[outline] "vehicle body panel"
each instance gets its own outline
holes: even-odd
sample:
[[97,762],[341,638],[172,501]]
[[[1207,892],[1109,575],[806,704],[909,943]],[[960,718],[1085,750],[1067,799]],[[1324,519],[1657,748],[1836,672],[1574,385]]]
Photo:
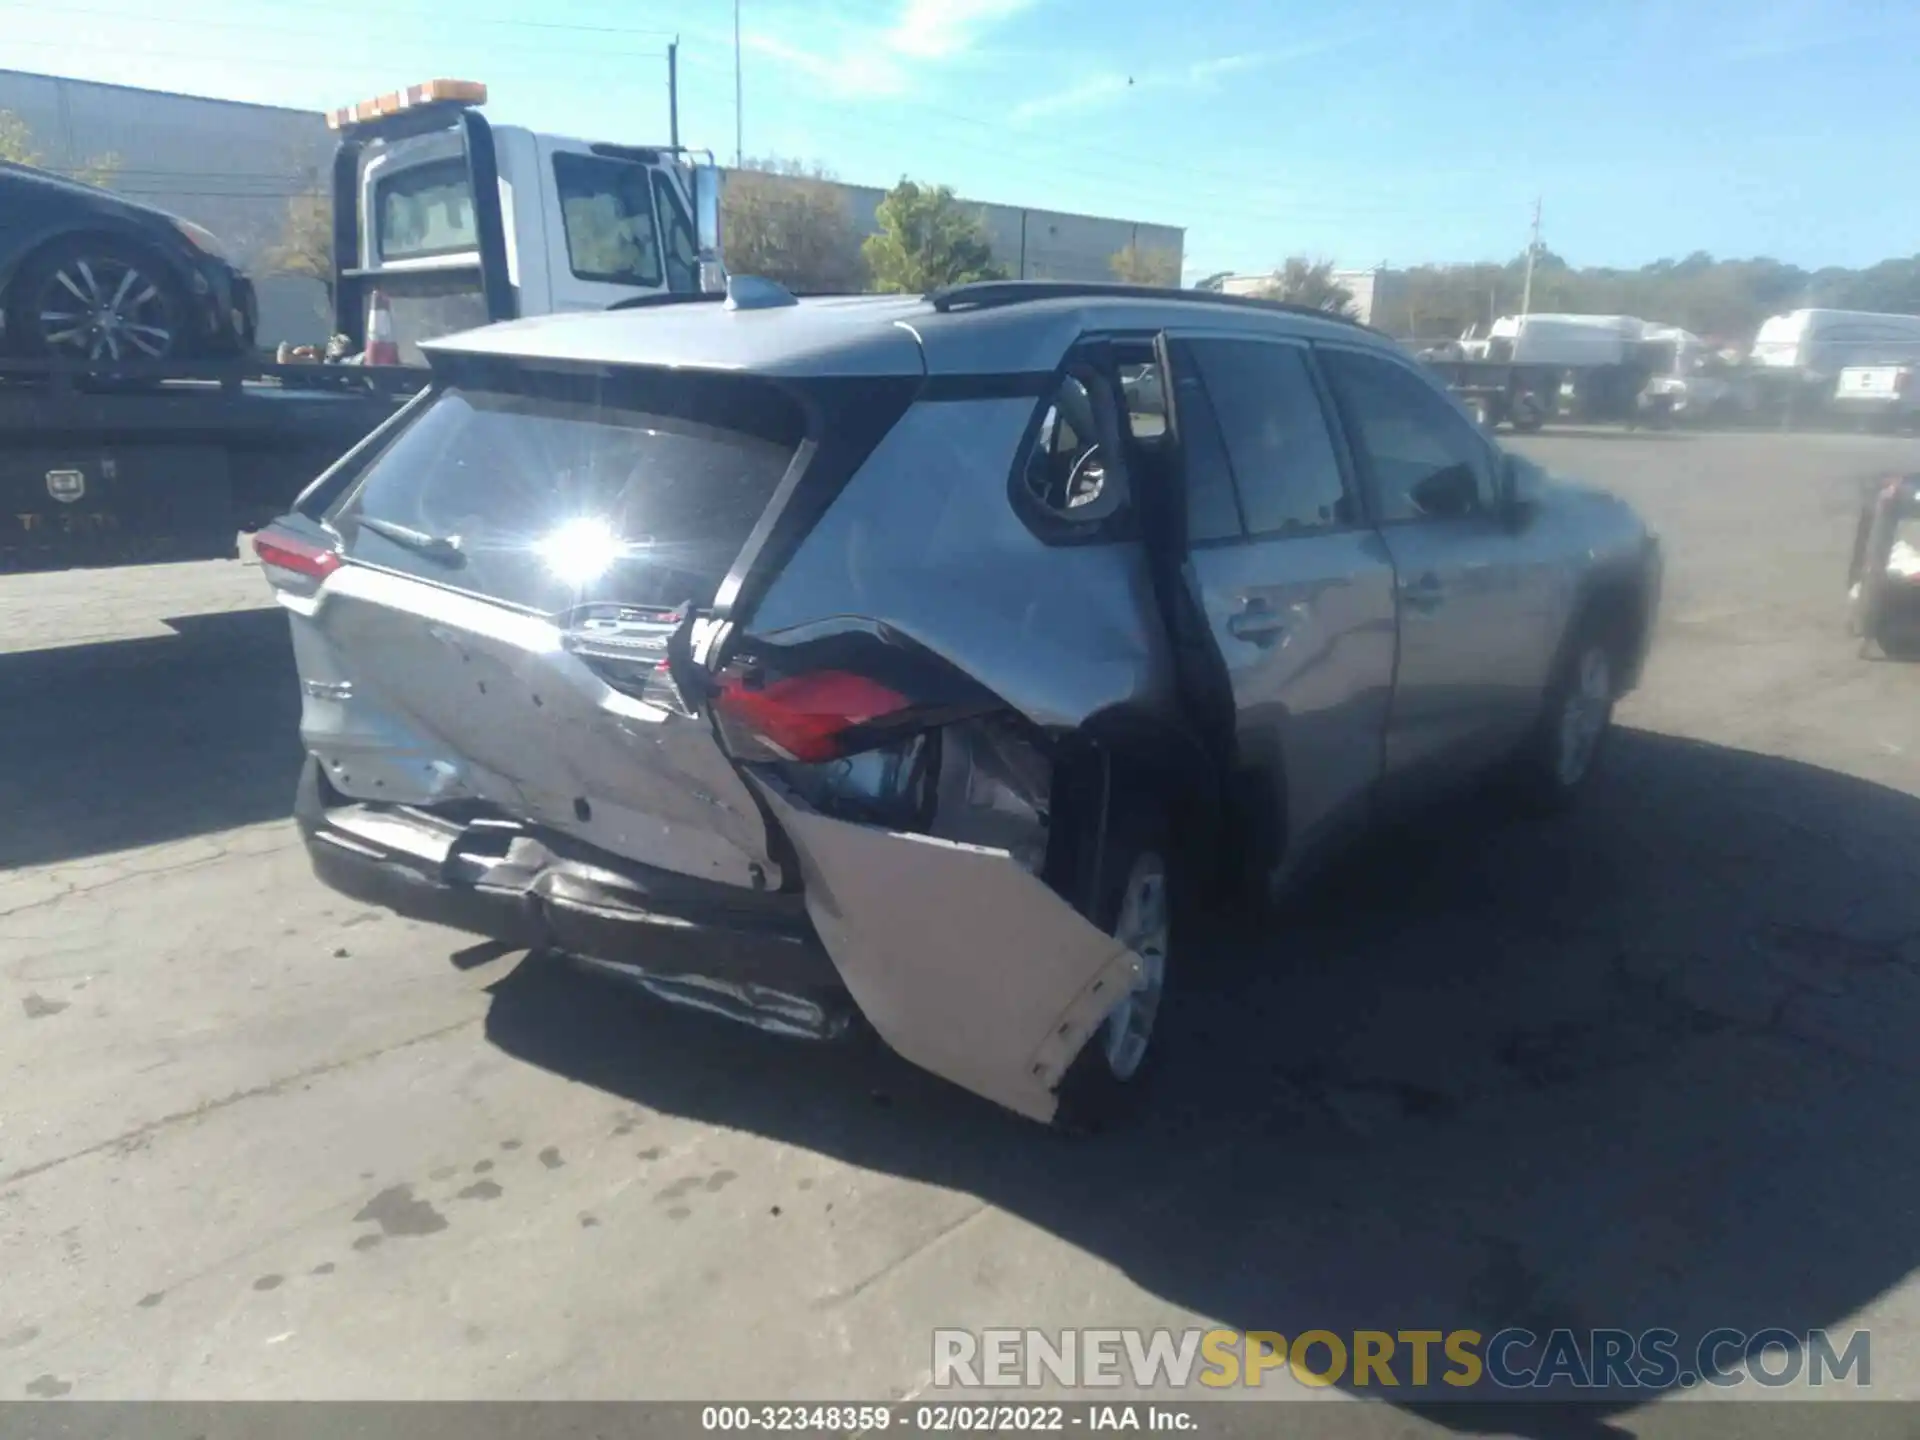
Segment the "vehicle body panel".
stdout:
[[301,740],[324,764],[329,782],[345,796],[400,805],[435,805],[463,799],[486,801],[515,815],[643,863],[748,888],[778,888],[781,870],[770,857],[764,822],[738,774],[721,754],[705,721],[665,710],[615,690],[563,645],[563,631],[549,620],[363,564],[343,567],[310,603],[299,608],[282,596],[292,615],[296,660],[304,680]]
[[1049,547],[1024,525],[1008,502],[1008,468],[1039,402],[1031,398],[919,403],[909,409],[843,491],[743,624],[753,635],[776,645],[820,622],[848,616],[879,620],[951,662],[1038,726],[1071,729],[1103,711],[1129,705],[1164,711],[1175,708],[1171,663],[1142,548],[1138,543]]
[[1004,851],[914,834],[893,833],[823,817],[755,777],[799,857],[809,914],[862,1013],[886,1041],[907,1060],[1035,1120],[1050,1121],[1057,1108],[1056,1087],[1117,996],[1125,993],[1137,974],[1138,957],[1084,919]]
[[[1329,834],[1348,832],[1371,797],[1382,771],[1382,741],[1391,702],[1396,656],[1395,596],[1391,558],[1379,535],[1368,529],[1313,536],[1267,537],[1196,547],[1191,561],[1206,618],[1221,652],[1233,689],[1238,760],[1281,789],[1269,801],[1284,805],[1286,850],[1291,853],[1318,848]],[[1272,615],[1275,629],[1246,629],[1237,623],[1254,614]]]

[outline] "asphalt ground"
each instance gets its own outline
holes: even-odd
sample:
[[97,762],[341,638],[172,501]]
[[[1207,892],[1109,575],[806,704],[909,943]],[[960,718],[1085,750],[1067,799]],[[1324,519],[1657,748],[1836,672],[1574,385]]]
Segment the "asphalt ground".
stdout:
[[[1566,820],[1524,823],[1462,806],[1374,843],[1276,918],[1226,927],[1173,1020],[1163,1084],[1137,1127],[1080,1141],[1050,1134],[879,1054],[785,1042],[662,1005],[611,982],[357,906],[313,881],[289,820],[299,706],[282,621],[254,567],[233,563],[0,579],[0,1398],[890,1398],[926,1392],[934,1327],[1455,1328],[1871,1329],[1873,1396],[1920,1398],[1920,1059],[1920,667],[1863,658],[1843,630],[1844,575],[1862,476],[1920,464],[1915,442],[1862,437],[1550,432],[1520,448],[1630,497],[1662,532],[1670,556],[1664,613],[1644,688],[1625,703],[1595,793]],[[1487,1428],[1475,1412],[1380,1407],[1379,1434]],[[1630,1428],[1659,1422],[1622,1398],[1603,1410]],[[1283,1398],[1377,1393],[1279,1382]]]

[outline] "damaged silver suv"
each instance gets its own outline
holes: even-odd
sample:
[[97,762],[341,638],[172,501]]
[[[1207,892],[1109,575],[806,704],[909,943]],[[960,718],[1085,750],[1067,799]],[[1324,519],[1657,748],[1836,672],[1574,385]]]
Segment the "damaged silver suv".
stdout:
[[290,623],[304,697],[298,815],[318,876],[358,900],[620,971],[666,997],[805,1036],[832,1036],[859,1016],[906,1059],[1039,1121],[1096,1114],[1134,1095],[1155,1056],[1156,1018],[1180,982],[1184,908],[1238,888],[1270,889],[1377,817],[1498,772],[1547,806],[1588,782],[1617,698],[1638,680],[1659,593],[1658,546],[1627,507],[1503,455],[1418,365],[1377,332],[1318,312],[1194,292],[1032,283],[972,284],[929,296],[796,300],[772,284],[736,279],[726,300],[508,322],[436,343],[431,388],[311,487],[255,544]]

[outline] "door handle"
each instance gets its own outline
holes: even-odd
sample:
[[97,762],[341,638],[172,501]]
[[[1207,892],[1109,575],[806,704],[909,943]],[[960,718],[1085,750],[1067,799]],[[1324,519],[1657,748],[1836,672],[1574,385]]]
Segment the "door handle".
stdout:
[[1401,590],[1403,603],[1409,608],[1422,613],[1431,613],[1439,608],[1445,597],[1445,591],[1437,575],[1433,572],[1427,572],[1416,580],[1402,583]]
[[1270,607],[1266,601],[1256,598],[1246,602],[1242,610],[1229,617],[1226,628],[1234,638],[1262,646],[1271,646],[1286,630],[1285,616]]

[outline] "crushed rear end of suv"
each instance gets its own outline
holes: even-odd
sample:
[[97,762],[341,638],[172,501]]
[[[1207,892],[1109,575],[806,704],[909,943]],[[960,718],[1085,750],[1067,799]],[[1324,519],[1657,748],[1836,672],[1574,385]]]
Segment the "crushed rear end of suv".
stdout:
[[693,304],[672,312],[543,319],[477,331],[433,348],[433,388],[316,483],[255,545],[292,628],[307,754],[296,811],[318,875],[335,889],[395,912],[622,971],[662,996],[794,1035],[833,1037],[859,1015],[907,1058],[1035,1119],[1053,1119],[1066,1072],[1090,1049],[1109,1080],[1139,1067],[1152,1017],[1126,1005],[1164,949],[1169,901],[1164,839],[1149,827],[1132,850],[1094,854],[1120,814],[1108,754],[1089,741],[1082,722],[1173,694],[1165,640],[1136,551],[1052,548],[1008,504],[1007,478],[1030,435],[1041,388],[1035,375],[929,376],[920,340],[892,315],[924,304],[869,298],[760,311]]

